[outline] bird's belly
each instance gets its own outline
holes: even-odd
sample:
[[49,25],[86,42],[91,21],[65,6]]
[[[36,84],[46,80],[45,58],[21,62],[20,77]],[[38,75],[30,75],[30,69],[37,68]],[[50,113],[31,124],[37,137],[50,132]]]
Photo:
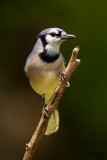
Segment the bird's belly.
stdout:
[[45,72],[39,73],[39,77],[34,76],[36,77],[32,80],[30,82],[31,85],[34,90],[35,91],[39,94],[41,95],[45,95],[46,94],[51,95],[56,87],[57,84],[59,79],[58,74],[57,76],[54,72],[50,71],[52,72],[47,71],[49,72]]

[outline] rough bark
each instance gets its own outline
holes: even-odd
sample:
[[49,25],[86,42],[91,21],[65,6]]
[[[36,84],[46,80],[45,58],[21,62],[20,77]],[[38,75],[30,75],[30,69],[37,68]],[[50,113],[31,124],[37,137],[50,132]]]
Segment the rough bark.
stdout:
[[[53,93],[48,104],[45,109],[46,114],[44,114],[44,110],[42,111],[42,115],[39,122],[31,139],[29,143],[27,145],[26,143],[26,148],[25,153],[23,159],[24,160],[32,160],[32,158],[36,150],[37,146],[40,141],[41,137],[42,138],[46,131],[49,119],[49,117],[50,117],[52,113],[55,109],[59,102],[64,91],[68,81],[69,81],[69,79],[73,72],[77,67],[80,63],[80,60],[78,59],[76,59],[79,51],[79,47],[78,46],[73,49],[71,57],[69,62],[66,68],[65,72],[61,73],[61,75],[59,79],[59,81],[56,87],[56,88]],[[48,116],[45,115],[47,114]]]

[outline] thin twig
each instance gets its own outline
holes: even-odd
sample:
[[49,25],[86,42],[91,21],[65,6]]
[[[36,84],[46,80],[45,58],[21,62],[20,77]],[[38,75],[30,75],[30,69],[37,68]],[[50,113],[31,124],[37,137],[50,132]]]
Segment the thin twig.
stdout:
[[[59,79],[59,81],[55,90],[52,95],[48,104],[46,107],[46,108],[47,113],[50,117],[53,111],[54,111],[60,100],[66,86],[69,79],[73,72],[77,67],[80,63],[80,60],[75,58],[77,57],[79,51],[79,47],[78,46],[73,49],[71,57],[69,62],[66,68],[65,72],[62,73]],[[42,138],[46,131],[49,119],[49,118],[42,113],[42,115],[39,122],[33,135],[29,143],[27,145],[26,143],[26,148],[25,153],[23,159],[24,160],[32,160],[32,158],[36,150],[38,144],[41,138]]]

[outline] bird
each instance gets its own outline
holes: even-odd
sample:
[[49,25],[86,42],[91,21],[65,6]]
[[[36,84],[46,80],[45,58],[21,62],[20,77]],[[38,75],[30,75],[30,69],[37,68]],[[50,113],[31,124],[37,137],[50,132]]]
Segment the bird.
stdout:
[[[43,107],[45,107],[48,103],[51,96],[57,85],[60,75],[60,74],[64,72],[66,67],[65,66],[65,60],[63,56],[60,51],[60,47],[63,42],[69,39],[73,39],[77,37],[74,36],[76,35],[68,34],[62,29],[54,27],[55,28],[50,28],[46,29],[39,33],[39,34],[37,37],[37,41],[32,51],[26,60],[25,69],[26,74],[29,79],[30,84],[33,90],[37,93],[42,96],[43,100]],[[58,130],[59,126],[59,118],[58,107],[57,107],[52,114],[49,119],[49,120],[46,132],[45,134],[48,135],[55,133]]]

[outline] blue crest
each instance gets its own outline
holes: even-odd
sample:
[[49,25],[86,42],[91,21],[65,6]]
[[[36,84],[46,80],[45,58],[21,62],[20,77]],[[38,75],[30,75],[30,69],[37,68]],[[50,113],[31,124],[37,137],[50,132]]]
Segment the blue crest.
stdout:
[[37,37],[38,38],[39,38],[45,35],[50,31],[48,30],[55,29],[56,29],[62,32],[64,31],[64,30],[57,28],[50,28],[46,29],[41,32],[40,33]]
[[46,29],[41,32],[40,33],[37,37],[37,38],[41,38],[40,37],[45,35],[50,29],[49,27],[48,29]]

